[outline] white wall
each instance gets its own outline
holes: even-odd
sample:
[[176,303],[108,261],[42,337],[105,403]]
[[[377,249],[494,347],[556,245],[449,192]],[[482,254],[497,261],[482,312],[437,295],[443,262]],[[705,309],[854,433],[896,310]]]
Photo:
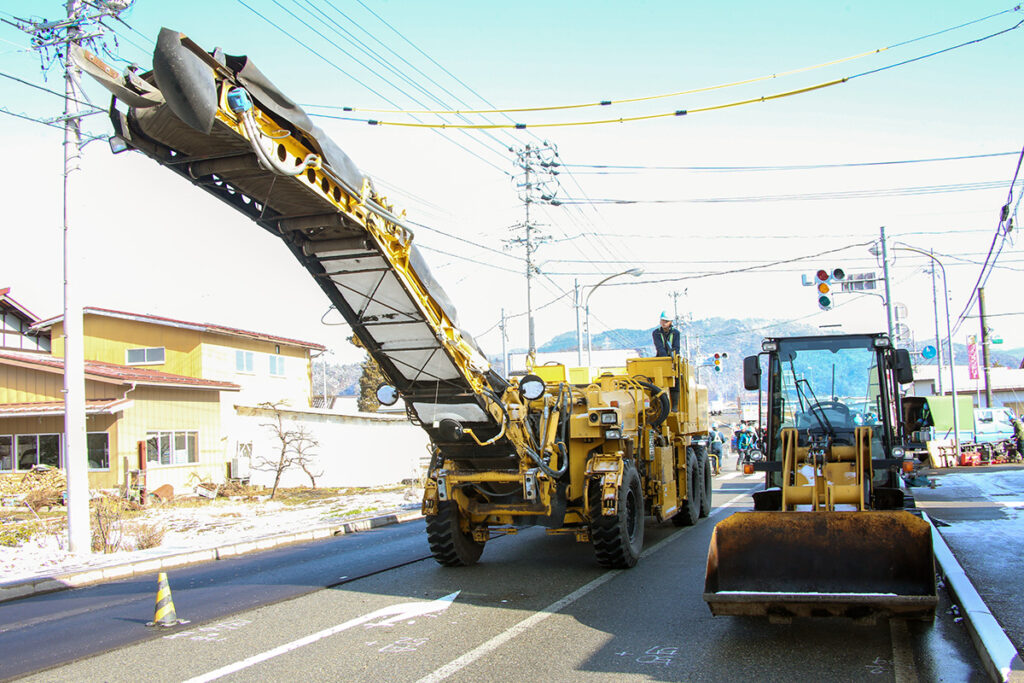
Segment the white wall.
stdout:
[[246,350],[244,344],[236,347],[220,345],[204,341],[202,348],[202,364],[204,378],[236,383],[242,388],[231,400],[235,403],[255,406],[262,402],[275,402],[284,401],[294,408],[303,408],[310,405],[309,362],[307,358],[284,356],[284,376],[271,376],[269,369],[269,352],[253,351],[254,356],[253,373],[245,373],[236,371],[235,350]]
[[[317,479],[317,486],[375,486],[398,483],[405,479],[419,479],[427,452],[428,439],[424,430],[411,424],[404,416],[342,415],[314,409],[301,411],[284,411],[285,422],[289,429],[303,424],[319,444],[315,449],[314,472],[324,471]],[[254,464],[259,456],[270,457],[275,455],[276,439],[270,430],[260,425],[272,422],[272,411],[238,406],[233,441],[252,441]],[[310,479],[300,468],[285,470],[281,483],[285,487],[310,486]],[[252,484],[273,485],[274,472],[252,470]]]

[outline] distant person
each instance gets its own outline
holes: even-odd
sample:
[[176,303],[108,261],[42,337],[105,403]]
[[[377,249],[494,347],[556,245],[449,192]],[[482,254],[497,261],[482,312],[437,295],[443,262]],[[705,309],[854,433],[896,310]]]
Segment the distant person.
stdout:
[[666,356],[679,355],[680,351],[680,336],[678,331],[672,326],[672,319],[668,317],[666,312],[663,311],[660,316],[660,323],[659,327],[653,330],[652,335],[655,351],[655,356],[661,357]]
[[721,473],[721,464],[723,456],[723,446],[725,441],[724,437],[720,431],[717,424],[713,424],[708,437],[709,449],[709,453],[712,459],[713,474],[717,475]]

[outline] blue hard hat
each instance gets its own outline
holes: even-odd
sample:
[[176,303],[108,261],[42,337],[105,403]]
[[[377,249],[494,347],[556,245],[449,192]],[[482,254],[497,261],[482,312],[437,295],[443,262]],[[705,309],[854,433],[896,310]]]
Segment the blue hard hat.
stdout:
[[664,311],[662,311],[660,315],[660,319],[663,320],[672,320],[672,318]]

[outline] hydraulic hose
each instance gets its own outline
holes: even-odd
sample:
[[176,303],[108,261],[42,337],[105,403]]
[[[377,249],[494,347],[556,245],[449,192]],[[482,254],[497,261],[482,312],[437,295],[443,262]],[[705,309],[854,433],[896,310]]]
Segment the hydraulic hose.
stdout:
[[651,428],[658,428],[667,418],[671,410],[671,404],[668,390],[658,386],[648,381],[636,379],[637,382],[651,393],[652,399],[658,399],[660,406],[659,414],[651,423]]
[[278,160],[273,153],[267,151],[263,144],[263,135],[258,126],[253,115],[253,105],[250,96],[244,89],[236,87],[229,92],[227,98],[228,103],[232,110],[241,120],[252,147],[263,167],[278,175],[287,176],[296,176],[302,173],[309,167],[320,168],[321,164],[320,156],[314,154],[308,154],[297,166],[289,167]]

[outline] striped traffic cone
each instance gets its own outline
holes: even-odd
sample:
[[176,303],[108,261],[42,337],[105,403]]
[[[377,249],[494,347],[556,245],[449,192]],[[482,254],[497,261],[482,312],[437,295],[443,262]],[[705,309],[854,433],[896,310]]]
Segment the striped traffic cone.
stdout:
[[189,622],[177,618],[167,577],[165,571],[158,574],[158,590],[156,598],[154,620],[147,623],[147,626],[157,626],[170,627]]

